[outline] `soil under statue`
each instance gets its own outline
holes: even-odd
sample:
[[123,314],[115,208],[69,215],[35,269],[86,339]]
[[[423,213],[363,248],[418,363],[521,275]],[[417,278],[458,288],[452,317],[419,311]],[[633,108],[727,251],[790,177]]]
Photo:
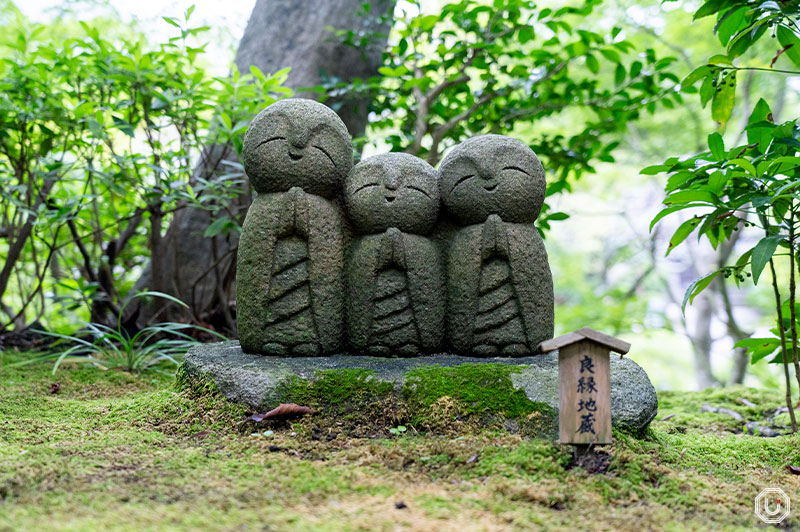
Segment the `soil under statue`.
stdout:
[[237,278],[237,319],[241,344],[245,352],[284,356],[315,356],[346,352],[357,355],[410,356],[447,351],[469,356],[522,356],[534,353],[538,343],[553,337],[553,287],[545,249],[534,223],[544,199],[545,181],[542,165],[531,149],[518,140],[496,135],[477,136],[456,147],[443,161],[439,173],[425,162],[408,154],[392,153],[367,158],[353,168],[352,146],[346,127],[332,110],[313,100],[287,99],[271,104],[253,120],[246,134],[242,156],[246,172],[257,194],[246,216],[238,251]]

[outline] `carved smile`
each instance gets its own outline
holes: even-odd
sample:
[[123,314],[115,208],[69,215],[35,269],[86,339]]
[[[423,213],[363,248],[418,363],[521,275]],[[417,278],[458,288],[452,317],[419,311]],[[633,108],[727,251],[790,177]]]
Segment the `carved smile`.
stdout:
[[389,203],[393,202],[395,200],[395,196],[387,196],[389,195],[385,196],[386,201]]
[[494,191],[497,187],[497,183],[494,183],[490,184],[484,185],[484,189],[489,192]]
[[301,159],[303,156],[302,152],[298,154],[290,152],[289,151],[289,155],[291,159],[296,161]]

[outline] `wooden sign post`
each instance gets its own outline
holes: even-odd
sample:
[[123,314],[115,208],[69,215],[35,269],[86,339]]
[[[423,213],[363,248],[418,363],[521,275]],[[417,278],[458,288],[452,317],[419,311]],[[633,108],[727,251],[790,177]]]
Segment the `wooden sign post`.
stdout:
[[631,348],[629,343],[588,328],[585,328],[542,343],[539,348],[542,353],[559,350],[559,439],[561,444],[607,444],[612,442],[611,421],[610,375],[610,350],[624,355]]

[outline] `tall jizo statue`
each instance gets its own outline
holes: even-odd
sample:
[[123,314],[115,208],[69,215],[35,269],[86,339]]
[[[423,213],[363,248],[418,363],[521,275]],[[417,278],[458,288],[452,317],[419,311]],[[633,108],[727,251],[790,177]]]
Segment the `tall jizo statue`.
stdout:
[[432,240],[426,237],[436,223],[439,210],[439,194],[436,171],[429,164],[409,154],[389,153],[364,159],[352,169],[346,181],[344,193],[347,213],[359,237],[353,242],[347,256],[345,271],[347,295],[347,329],[349,342],[356,351],[378,356],[413,356],[440,349],[443,340],[445,311],[444,280],[439,250]]
[[447,254],[447,341],[456,352],[478,356],[518,356],[533,353],[539,343],[553,337],[554,320],[552,279],[543,242],[534,224],[543,203],[546,183],[541,163],[529,147],[516,139],[495,135],[486,135],[467,140],[451,151],[442,163],[440,189],[446,211],[460,227],[449,239]]
[[240,340],[244,351],[269,355],[308,356],[334,353],[342,350],[344,298],[343,270],[344,250],[344,219],[335,200],[353,163],[352,145],[347,128],[331,109],[312,100],[288,99],[271,104],[251,122],[245,138],[242,155],[245,170],[257,195],[250,207],[243,228],[238,252],[237,275],[237,317]]

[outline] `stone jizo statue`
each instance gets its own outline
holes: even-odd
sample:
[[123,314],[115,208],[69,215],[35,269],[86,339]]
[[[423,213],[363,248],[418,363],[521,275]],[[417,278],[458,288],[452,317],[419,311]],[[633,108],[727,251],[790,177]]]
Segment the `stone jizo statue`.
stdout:
[[427,236],[437,221],[439,205],[438,175],[431,166],[417,157],[401,153],[388,153],[367,158],[353,168],[345,183],[344,196],[347,214],[358,234],[348,252],[345,269],[347,296],[347,328],[349,343],[359,353],[363,352],[376,356],[414,356],[440,349],[443,340],[445,308],[444,281],[439,249]]
[[240,340],[245,352],[287,356],[310,356],[336,353],[342,350],[344,315],[343,263],[344,259],[344,218],[335,200],[352,165],[352,147],[348,130],[335,112],[321,104],[307,99],[286,99],[270,105],[252,121],[245,137],[242,156],[245,170],[257,194],[246,216],[239,245],[237,268],[237,317]]
[[440,190],[446,212],[461,228],[454,232],[447,244],[447,342],[457,353],[478,356],[518,356],[534,353],[539,343],[552,338],[554,323],[552,279],[543,242],[534,224],[543,203],[546,183],[541,163],[529,147],[517,139],[496,135],[486,135],[469,139],[452,150],[443,161],[440,168]]
[[345,125],[331,109],[312,100],[288,99],[271,104],[252,121],[245,137],[242,156],[245,170],[257,194],[246,216],[238,250],[237,295],[238,329],[245,352],[284,356],[315,356],[346,352],[358,355],[411,356],[448,350],[458,354],[483,357],[528,355],[553,335],[553,285],[543,241],[534,225],[544,200],[545,180],[542,164],[526,144],[508,137],[489,135],[469,139],[452,150],[443,161],[439,173],[422,160],[408,154],[392,153],[371,157],[352,167],[352,144]]

